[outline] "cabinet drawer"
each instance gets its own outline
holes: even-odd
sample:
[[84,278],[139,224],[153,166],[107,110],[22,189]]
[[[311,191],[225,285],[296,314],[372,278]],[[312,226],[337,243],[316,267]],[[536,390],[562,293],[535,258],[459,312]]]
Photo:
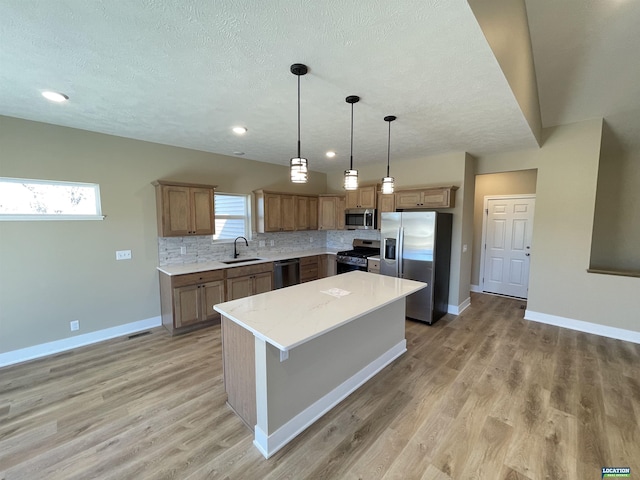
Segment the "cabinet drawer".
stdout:
[[266,263],[258,264],[239,267],[230,268],[226,270],[226,274],[227,278],[234,278],[238,277],[259,274],[257,273],[272,272],[273,270],[273,262],[268,262]]
[[301,282],[305,282],[314,280],[318,279],[319,271],[317,265],[304,266],[306,267],[301,268],[300,276]]
[[220,270],[205,271],[189,274],[173,276],[171,278],[171,284],[173,288],[209,282],[224,279],[224,270]]
[[300,264],[301,266],[312,265],[317,265],[318,261],[318,257],[319,256],[315,255],[314,256],[302,257],[300,259]]
[[369,259],[368,262],[368,266],[367,271],[373,273],[380,273],[380,261],[376,260],[373,260]]

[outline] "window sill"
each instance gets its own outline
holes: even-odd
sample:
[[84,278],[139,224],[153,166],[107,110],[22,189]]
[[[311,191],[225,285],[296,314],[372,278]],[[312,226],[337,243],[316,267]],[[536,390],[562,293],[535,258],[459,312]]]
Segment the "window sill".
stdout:
[[620,276],[635,277],[640,277],[640,271],[636,271],[614,270],[600,269],[590,268],[586,270],[589,273],[601,274],[610,275]]
[[82,220],[86,221],[97,220],[103,220],[107,217],[103,215],[22,215],[0,214],[0,221],[66,221],[73,220],[71,221]]

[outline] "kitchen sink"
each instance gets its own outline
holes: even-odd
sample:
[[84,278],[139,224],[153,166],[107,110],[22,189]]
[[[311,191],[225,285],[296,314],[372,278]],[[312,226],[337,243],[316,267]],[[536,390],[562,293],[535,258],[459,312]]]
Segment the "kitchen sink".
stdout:
[[233,264],[257,261],[264,260],[261,258],[241,258],[237,259],[226,261],[221,262],[221,263],[226,264]]

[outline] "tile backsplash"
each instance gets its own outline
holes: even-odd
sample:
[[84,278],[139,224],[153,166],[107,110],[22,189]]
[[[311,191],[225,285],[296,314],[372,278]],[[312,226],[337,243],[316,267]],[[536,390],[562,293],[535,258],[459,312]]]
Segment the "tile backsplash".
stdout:
[[[192,236],[188,237],[158,237],[159,266],[176,265],[226,260],[233,258],[233,242],[213,243],[211,236]],[[248,248],[241,239],[237,243],[237,248],[240,256],[259,256],[271,253],[284,253],[288,251],[296,251],[326,248],[327,244],[327,231],[305,231],[302,232],[254,233]],[[185,247],[186,254],[181,253],[181,248]],[[260,242],[264,242],[264,247],[260,246]]]
[[326,246],[327,248],[332,249],[347,250],[352,248],[353,240],[357,238],[369,240],[380,240],[380,232],[377,230],[334,230],[332,231],[327,231]]
[[[375,239],[381,238],[378,230],[339,230],[337,231],[312,231],[265,233],[254,233],[247,248],[242,240],[237,242],[238,253],[242,256],[260,256],[270,253],[285,253],[289,251],[300,251],[324,248],[342,250],[350,249],[354,238]],[[233,258],[233,242],[213,243],[211,236],[191,236],[187,237],[158,237],[159,266],[164,266],[227,260]],[[180,253],[183,246],[185,250],[185,254]],[[260,242],[264,242],[264,247],[260,246]]]

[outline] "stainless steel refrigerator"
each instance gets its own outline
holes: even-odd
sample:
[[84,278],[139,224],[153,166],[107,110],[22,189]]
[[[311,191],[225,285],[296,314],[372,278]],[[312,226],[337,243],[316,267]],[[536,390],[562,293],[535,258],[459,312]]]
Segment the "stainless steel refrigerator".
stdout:
[[380,274],[426,282],[429,286],[409,296],[406,301],[406,317],[432,324],[448,312],[448,306],[452,224],[452,214],[435,212],[397,212],[393,213],[381,213],[381,233]]

